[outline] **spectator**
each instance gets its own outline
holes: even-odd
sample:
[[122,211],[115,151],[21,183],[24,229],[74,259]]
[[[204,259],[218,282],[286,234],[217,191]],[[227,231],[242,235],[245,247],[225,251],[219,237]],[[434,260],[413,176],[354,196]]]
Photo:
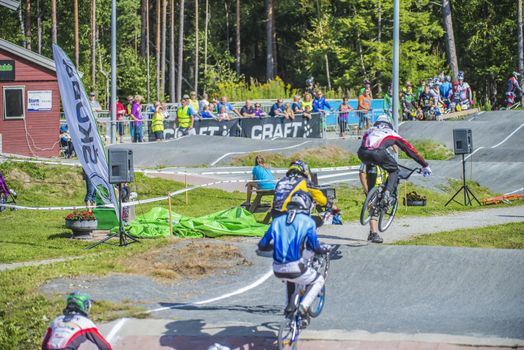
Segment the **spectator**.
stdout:
[[304,111],[302,108],[301,102],[300,101],[300,97],[299,95],[295,95],[294,98],[291,108],[294,114],[300,114],[304,112]]
[[68,131],[68,126],[67,124],[64,124],[60,125],[60,144],[61,146],[64,150],[64,155],[67,159],[72,157],[74,152],[74,148],[71,139],[71,137]]
[[269,114],[272,117],[285,117],[283,101],[281,98],[279,98],[276,103],[272,106],[270,111]]
[[309,107],[309,111],[310,113],[313,109],[313,105],[312,96],[310,93],[306,92],[304,95],[304,101],[301,102],[301,106],[304,112],[305,110],[306,112],[307,107]]
[[255,111],[249,100],[246,100],[245,104],[242,108],[240,112],[240,114],[244,117],[248,117],[250,118],[255,116]]
[[143,128],[142,124],[143,118],[141,111],[142,96],[136,95],[132,105],[131,116],[134,132],[133,142],[143,142]]
[[222,105],[220,108],[219,112],[217,116],[217,119],[220,121],[227,121],[231,120],[231,116],[227,113],[226,106]]
[[426,117],[433,106],[434,101],[434,97],[429,84],[424,86],[424,90],[419,99],[418,104],[420,108],[418,116],[419,121],[420,120],[424,120],[425,116]]
[[302,115],[304,119],[311,120],[312,118],[312,106],[308,104],[304,106],[304,111]]
[[247,190],[247,195],[246,202],[242,205],[249,206],[251,202],[251,197],[253,190],[259,189],[262,190],[275,190],[275,185],[274,178],[272,173],[265,164],[264,158],[260,155],[257,155],[255,159],[255,165],[252,170],[252,176],[253,182],[249,182],[246,184]]
[[339,107],[338,123],[339,127],[339,136],[344,139],[345,135],[346,134],[344,134],[347,129],[348,118],[350,110],[351,111],[353,111],[353,108],[349,105],[348,100],[349,102],[348,96],[343,96],[342,104]]
[[370,126],[371,108],[371,103],[372,99],[371,96],[371,92],[369,88],[365,89],[363,94],[359,96],[358,101],[359,120],[359,124],[358,128],[359,134],[363,129],[367,130]]
[[363,95],[366,89],[369,89],[370,93],[370,97],[372,98],[372,93],[370,80],[366,79],[364,81],[363,87],[360,88],[358,96]]
[[90,179],[87,175],[83,169],[82,171],[83,179],[84,179],[86,186],[86,194],[84,198],[84,200],[87,210],[91,212],[92,210],[91,206],[92,207],[96,206],[96,192],[95,187]]
[[200,102],[198,101],[197,94],[195,91],[191,91],[190,94],[189,104],[196,115],[198,113],[200,109],[199,108]]
[[444,79],[444,81],[440,86],[440,96],[447,109],[451,108],[450,107],[450,96],[452,88],[451,79],[450,75],[446,75]]
[[178,107],[176,116],[177,126],[177,137],[181,136],[185,136],[189,135],[194,132],[193,127],[194,129],[194,112],[189,105],[189,95],[184,95],[181,101],[181,105]]
[[386,114],[390,117],[392,116],[392,86],[393,85],[389,84],[388,89],[384,96],[383,103],[383,109]]
[[293,111],[289,102],[286,102],[284,105],[284,117],[289,120],[294,120],[295,116],[294,112]]
[[[216,97],[215,96],[210,104],[210,105],[210,111],[216,114],[217,112],[218,114],[218,104],[220,103]],[[213,107],[212,109],[211,107],[212,105]]]
[[461,111],[461,101],[460,94],[457,81],[453,81],[452,84],[452,90],[450,94],[450,106],[451,112],[460,111]]
[[221,107],[224,106],[227,113],[233,112],[234,113],[239,117],[241,117],[241,116],[238,110],[233,107],[232,104],[227,101],[227,97],[226,96],[222,96],[220,103],[218,103],[217,108],[220,114]]
[[212,119],[217,118],[210,110],[209,105],[205,105],[199,114],[200,115],[200,119]]
[[162,141],[164,138],[164,110],[161,104],[157,101],[154,105],[155,111],[151,120],[152,133],[153,132],[154,133],[156,142],[157,141]]
[[254,116],[254,117],[259,118],[266,117],[267,115],[267,114],[262,108],[260,103],[255,103]]
[[102,110],[101,106],[97,100],[96,102],[95,95],[96,97],[95,92],[91,92],[89,97],[90,101],[89,100],[92,109],[96,116],[98,112],[101,112]]
[[126,113],[126,109],[122,103],[119,100],[118,95],[116,98],[116,129],[118,133],[120,143],[123,143],[124,127],[124,119],[123,119]]
[[320,90],[318,90],[316,95],[314,99],[312,104],[313,112],[319,112],[326,113],[326,109],[328,109],[334,112],[334,110],[327,101]]
[[199,102],[199,108],[198,110],[199,112],[203,111],[205,106],[209,106],[210,104],[210,102],[208,100],[208,95],[207,93],[203,93],[202,98]]
[[458,88],[460,96],[461,102],[461,110],[466,110],[470,108],[473,104],[474,103],[472,93],[470,86],[467,82],[464,81],[464,73],[463,71],[459,71],[458,76]]
[[[415,95],[416,101],[417,101],[421,100],[420,99],[421,94],[424,92],[426,83],[424,79],[422,79],[421,78],[419,87],[417,88],[416,97]],[[407,84],[409,81],[406,83]]]
[[417,105],[415,97],[413,93],[411,83],[407,80],[405,89],[401,97],[401,101],[403,117],[403,120],[413,120],[413,118],[416,114]]

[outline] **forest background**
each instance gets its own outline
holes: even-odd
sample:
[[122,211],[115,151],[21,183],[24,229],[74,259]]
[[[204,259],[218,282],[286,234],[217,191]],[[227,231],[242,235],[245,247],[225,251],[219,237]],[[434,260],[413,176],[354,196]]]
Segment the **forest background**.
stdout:
[[[178,100],[182,94],[195,90],[213,95],[228,94],[230,99],[289,97],[305,86],[305,80],[311,76],[324,88],[327,96],[340,98],[343,93],[353,97],[365,78],[371,80],[375,96],[381,96],[391,80],[393,0],[162,0],[117,0],[117,67],[118,95],[140,94],[152,100]],[[500,104],[503,98],[505,82],[512,71],[518,70],[518,19],[522,0],[401,0],[400,25],[401,48],[400,71],[401,82],[408,80],[417,85],[420,80],[435,76],[442,72],[452,75],[447,25],[452,21],[458,69],[463,70],[476,95],[477,102],[488,109]],[[107,106],[109,91],[111,39],[111,0],[23,0],[17,12],[0,6],[0,37],[52,58],[51,44],[56,41],[76,63],[83,75],[85,89],[96,91],[100,101]]]

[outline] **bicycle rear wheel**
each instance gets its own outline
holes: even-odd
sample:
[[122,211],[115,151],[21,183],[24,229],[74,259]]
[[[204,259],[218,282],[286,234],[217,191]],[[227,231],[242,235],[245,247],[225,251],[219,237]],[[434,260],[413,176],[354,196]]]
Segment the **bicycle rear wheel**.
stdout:
[[378,192],[378,188],[374,186],[368,193],[361,209],[360,222],[363,225],[367,225],[371,217],[372,212],[374,209],[377,203]]
[[298,337],[299,333],[299,328],[296,321],[294,316],[292,319],[286,318],[280,323],[279,331],[278,336],[278,350],[297,350]]
[[1,204],[5,204],[7,201],[7,199],[4,193],[0,193],[0,212],[1,212],[5,211],[6,207]]
[[382,232],[386,231],[390,226],[393,221],[394,218],[398,207],[398,198],[395,198],[394,203],[394,204],[389,206],[386,210],[382,209],[379,214],[378,227],[379,231]]

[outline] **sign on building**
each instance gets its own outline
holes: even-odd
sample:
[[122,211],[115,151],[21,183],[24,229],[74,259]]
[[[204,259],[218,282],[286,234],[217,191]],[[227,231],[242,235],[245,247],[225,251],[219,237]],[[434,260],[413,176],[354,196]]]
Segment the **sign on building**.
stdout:
[[15,79],[15,61],[13,60],[0,60],[0,81],[14,81]]
[[52,107],[52,90],[47,90],[45,91],[28,91],[27,95],[28,97],[28,101],[27,108],[29,112],[42,111],[51,111]]

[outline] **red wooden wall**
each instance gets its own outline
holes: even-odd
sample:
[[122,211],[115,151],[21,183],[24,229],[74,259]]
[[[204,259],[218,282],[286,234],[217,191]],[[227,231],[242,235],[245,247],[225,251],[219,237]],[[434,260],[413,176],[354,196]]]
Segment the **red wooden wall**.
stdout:
[[[2,137],[2,152],[27,156],[50,157],[57,156],[59,152],[60,102],[59,90],[55,72],[13,54],[0,49],[0,59],[10,59],[15,60],[15,81],[7,82],[0,82],[0,133]],[[14,120],[4,120],[3,86],[24,86],[25,90],[24,102],[25,106],[25,121],[20,119]],[[27,112],[27,93],[34,90],[52,90],[52,111]]]

